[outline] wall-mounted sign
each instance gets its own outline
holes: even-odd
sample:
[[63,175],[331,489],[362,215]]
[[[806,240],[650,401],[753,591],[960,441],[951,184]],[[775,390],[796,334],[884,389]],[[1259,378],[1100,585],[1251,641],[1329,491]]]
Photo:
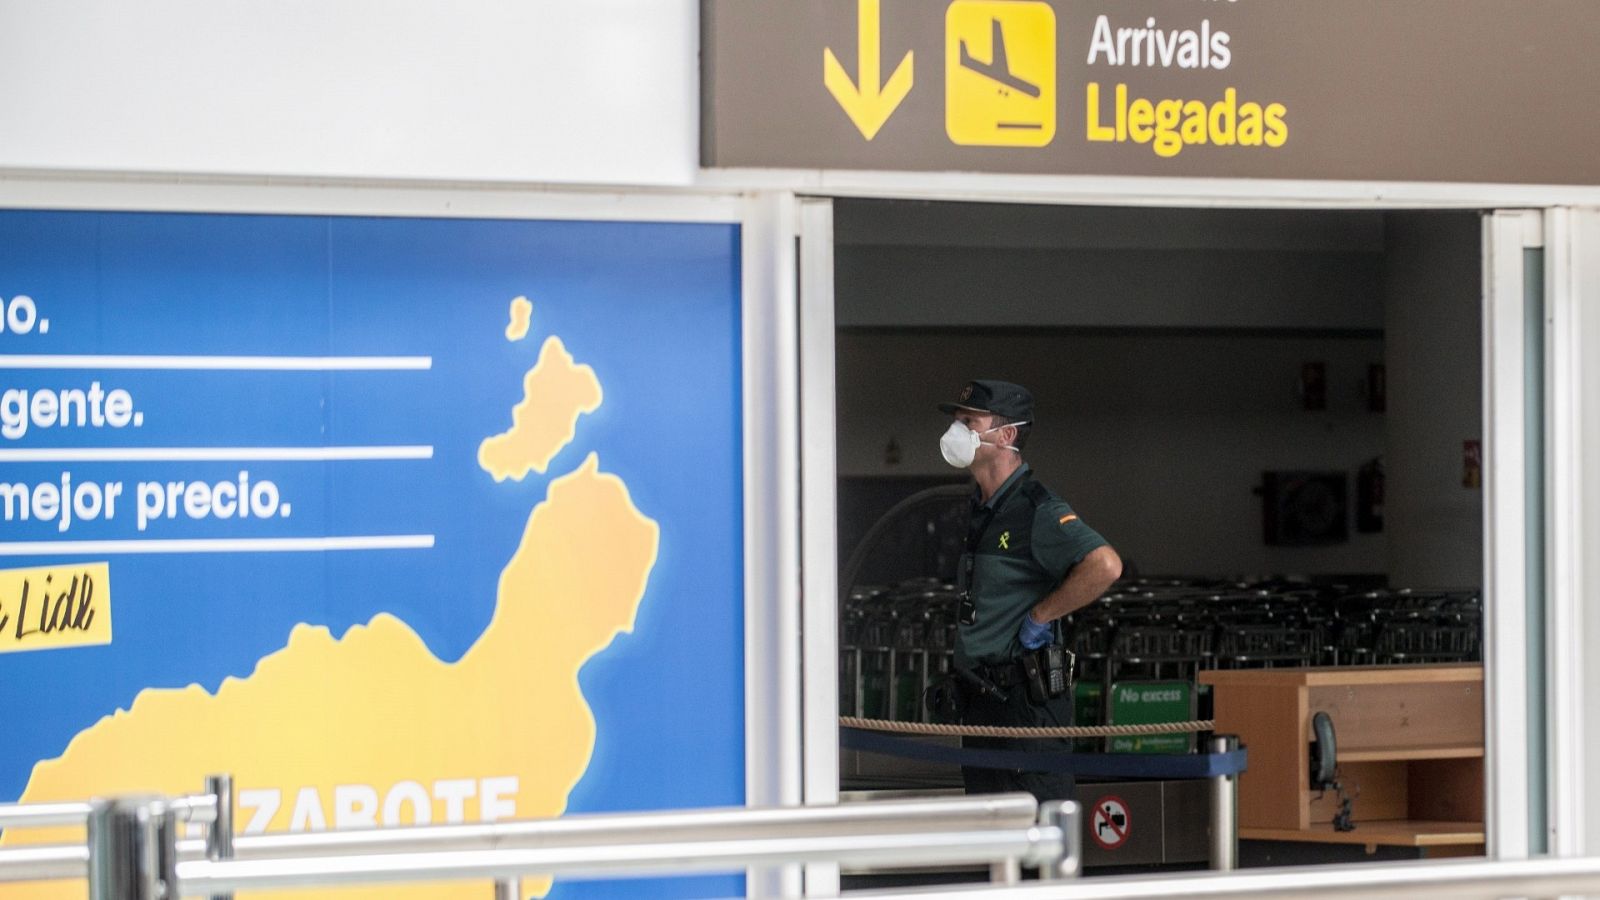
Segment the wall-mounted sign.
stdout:
[[1131,830],[1131,817],[1127,803],[1117,796],[1106,795],[1096,800],[1092,808],[1088,829],[1091,836],[1097,845],[1106,850],[1118,850],[1128,841]]
[[1330,0],[1313,4],[1273,0],[821,0],[703,0],[702,161],[706,166],[1126,175],[1600,184],[1600,124],[1585,101],[1600,78],[1600,5],[1580,0],[1406,0]]
[[[233,773],[243,834],[550,817],[564,812],[741,804],[744,800],[742,520],[738,226],[718,225],[17,212],[0,212],[0,275],[10,316],[0,347],[0,802],[71,800],[133,791],[196,792],[210,772]],[[364,888],[352,897],[479,897],[483,885]],[[7,886],[7,900],[82,897],[81,881]],[[80,833],[8,829],[0,846],[81,839]],[[704,896],[742,893],[740,878],[718,877],[681,890]],[[583,896],[591,886],[557,884],[555,896]]]

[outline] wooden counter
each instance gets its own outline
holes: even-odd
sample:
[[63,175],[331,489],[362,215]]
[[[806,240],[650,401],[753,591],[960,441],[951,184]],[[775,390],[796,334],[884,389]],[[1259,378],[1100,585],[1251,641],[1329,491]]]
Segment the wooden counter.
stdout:
[[1293,841],[1366,845],[1429,847],[1485,843],[1483,823],[1443,822],[1419,820],[1392,821],[1358,822],[1356,830],[1346,832],[1335,831],[1331,823],[1316,824],[1305,830],[1263,829],[1240,829],[1241,839]]
[[[1250,766],[1239,782],[1240,838],[1423,847],[1470,847],[1483,844],[1483,678],[1481,665],[1435,665],[1429,666],[1218,670],[1199,673],[1199,683],[1212,685],[1217,733],[1236,733],[1249,749]],[[1310,786],[1311,719],[1318,712],[1327,712],[1334,724],[1341,781],[1351,799],[1355,832],[1335,832],[1330,825],[1339,803],[1333,792],[1315,792]]]

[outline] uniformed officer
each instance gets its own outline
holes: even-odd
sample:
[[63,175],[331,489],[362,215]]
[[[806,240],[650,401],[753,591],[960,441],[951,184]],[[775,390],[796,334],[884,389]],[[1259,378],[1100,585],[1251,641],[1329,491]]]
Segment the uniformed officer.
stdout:
[[[1056,620],[1095,601],[1121,575],[1122,561],[1105,539],[1081,520],[1066,503],[1037,481],[1021,454],[1034,421],[1032,395],[1021,386],[1001,381],[976,379],[964,387],[955,403],[939,404],[954,420],[940,442],[945,460],[954,467],[970,469],[976,484],[967,541],[958,576],[961,598],[956,656],[956,668],[962,672],[963,724],[1053,727],[1071,725],[1073,704],[1070,688],[1059,676],[1063,658]],[[1041,800],[1072,797],[1072,775],[967,767],[962,770],[968,794],[1028,790]],[[1064,751],[1070,748],[1069,741],[964,738],[963,746],[993,749]],[[1050,683],[1051,662],[1057,663],[1057,681]]]

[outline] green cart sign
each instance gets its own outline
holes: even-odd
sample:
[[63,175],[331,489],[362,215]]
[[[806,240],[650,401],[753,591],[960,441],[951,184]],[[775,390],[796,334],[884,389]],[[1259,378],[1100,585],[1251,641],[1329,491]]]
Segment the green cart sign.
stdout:
[[[1193,683],[1186,681],[1125,681],[1112,684],[1107,719],[1108,724],[1124,725],[1181,722],[1193,720],[1195,711],[1195,692]],[[1193,750],[1193,733],[1171,734],[1135,736],[1118,736],[1108,739],[1108,752],[1135,753],[1184,753]]]

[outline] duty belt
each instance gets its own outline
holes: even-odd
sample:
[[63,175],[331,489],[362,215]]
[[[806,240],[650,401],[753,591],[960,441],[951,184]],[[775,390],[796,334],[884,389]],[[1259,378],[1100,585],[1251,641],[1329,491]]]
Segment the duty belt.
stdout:
[[[1045,702],[1046,697],[1056,697],[1070,692],[1074,681],[1076,659],[1073,651],[1063,648],[1048,647],[1030,651],[1005,663],[993,665],[981,664],[974,666],[974,674],[1003,691],[1019,685],[1027,687],[1037,703]],[[1049,656],[1055,656],[1059,681],[1050,681],[1051,662]],[[1035,683],[1035,675],[1029,673],[1029,662],[1041,673],[1036,673],[1041,680]]]
[[1020,659],[1013,659],[1005,663],[995,665],[981,664],[974,667],[977,674],[1001,688],[1006,689],[1023,683],[1028,679]]

